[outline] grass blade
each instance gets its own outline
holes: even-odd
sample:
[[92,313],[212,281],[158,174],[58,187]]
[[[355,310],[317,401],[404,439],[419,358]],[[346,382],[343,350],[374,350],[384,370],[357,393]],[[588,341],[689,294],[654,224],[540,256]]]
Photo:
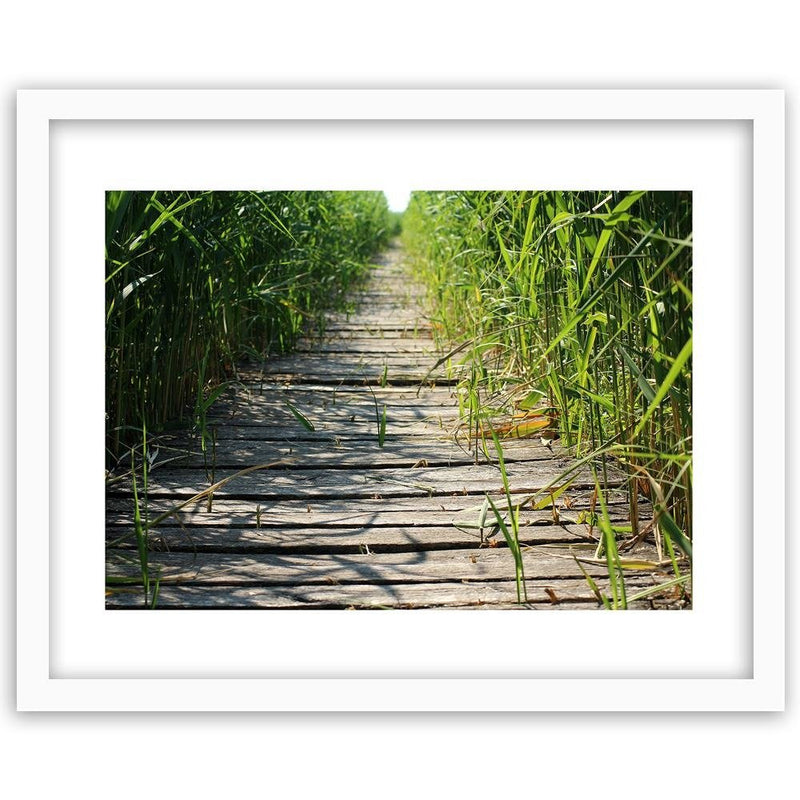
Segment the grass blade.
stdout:
[[296,419],[305,429],[311,432],[315,432],[315,427],[312,422],[291,403],[287,400],[284,400],[285,404]]
[[636,437],[641,431],[654,412],[658,407],[682,371],[684,366],[692,354],[692,337],[690,336],[688,340],[675,360],[671,368],[655,394],[647,410],[638,423],[632,436]]

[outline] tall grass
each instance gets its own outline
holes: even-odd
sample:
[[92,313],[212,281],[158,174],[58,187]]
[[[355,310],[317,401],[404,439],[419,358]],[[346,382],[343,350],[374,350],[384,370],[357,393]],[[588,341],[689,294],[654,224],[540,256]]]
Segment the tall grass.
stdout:
[[562,442],[580,457],[595,454],[601,473],[608,458],[627,469],[632,524],[637,530],[640,495],[652,499],[668,548],[675,544],[691,557],[692,513],[692,200],[690,192],[455,191],[414,193],[403,222],[405,243],[429,289],[432,311],[442,338],[456,349],[465,366],[461,389],[477,430],[482,410],[536,405],[557,421]]
[[382,192],[146,192],[107,191],[106,199],[106,398],[108,462],[113,463],[134,442],[140,442],[143,427],[156,431],[172,421],[193,416],[201,420],[225,380],[235,377],[235,361],[247,356],[256,358],[290,349],[306,322],[320,319],[323,309],[343,304],[346,291],[363,276],[368,258],[387,241],[393,222]]

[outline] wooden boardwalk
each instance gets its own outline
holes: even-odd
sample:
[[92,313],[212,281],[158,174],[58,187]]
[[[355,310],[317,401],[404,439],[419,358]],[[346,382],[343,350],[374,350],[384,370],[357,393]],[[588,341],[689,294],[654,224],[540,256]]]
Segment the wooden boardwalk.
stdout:
[[[438,359],[429,325],[420,312],[420,290],[411,280],[398,249],[387,253],[358,301],[356,314],[330,316],[324,337],[304,340],[294,355],[240,368],[241,386],[214,406],[207,423],[213,435],[203,455],[199,440],[188,432],[158,438],[146,496],[150,521],[182,505],[150,531],[150,576],[160,576],[158,608],[599,608],[599,604],[573,555],[604,592],[609,592],[606,564],[592,563],[599,531],[581,520],[592,504],[592,477],[585,471],[553,505],[539,510],[526,506],[519,512],[528,603],[518,605],[514,560],[489,511],[483,528],[478,528],[486,492],[504,509],[501,474],[491,454],[477,452],[459,432],[458,404],[454,394],[459,364],[445,364],[431,372]],[[567,454],[523,438],[503,444],[511,491],[519,500],[541,489],[570,466]],[[131,486],[123,479],[107,489],[107,573],[112,576],[138,575]],[[669,579],[670,572],[656,570],[628,573],[626,584],[629,595]],[[123,589],[106,594],[106,608],[143,608],[142,590]],[[628,520],[623,488],[609,493],[611,519]],[[641,542],[627,557],[655,560],[655,548]],[[260,467],[220,485],[212,494],[192,499],[239,471]],[[641,600],[635,607],[673,607],[670,602]],[[385,407],[385,440],[379,442],[380,420]],[[291,411],[292,406],[308,421],[308,427]]]

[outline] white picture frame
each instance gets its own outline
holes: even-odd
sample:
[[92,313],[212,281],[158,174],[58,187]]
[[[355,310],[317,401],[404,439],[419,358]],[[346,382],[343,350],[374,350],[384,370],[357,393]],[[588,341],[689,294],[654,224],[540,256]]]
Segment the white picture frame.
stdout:
[[[785,696],[784,363],[785,319],[784,94],[777,90],[191,90],[27,90],[18,92],[18,357],[17,702],[21,711],[759,711],[783,709]],[[118,188],[241,188],[251,188],[385,188],[378,183],[410,181],[410,188],[690,188],[695,192],[696,372],[698,449],[694,608],[687,612],[607,614],[592,612],[117,612],[104,610],[102,446],[102,350],[103,190]],[[769,418],[769,435],[756,435]]]

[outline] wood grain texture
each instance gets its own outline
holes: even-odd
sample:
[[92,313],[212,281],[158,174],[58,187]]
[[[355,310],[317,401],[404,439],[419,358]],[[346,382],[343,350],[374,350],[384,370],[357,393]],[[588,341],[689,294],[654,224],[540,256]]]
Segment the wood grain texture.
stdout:
[[[502,535],[491,520],[484,528],[461,528],[454,525],[378,526],[369,524],[341,527],[263,525],[242,527],[160,525],[150,533],[151,549],[157,551],[277,553],[282,552],[307,553],[376,553],[466,548],[502,548],[506,546]],[[590,544],[595,547],[599,540],[599,530],[584,524],[565,522],[561,524],[524,525],[519,532],[519,542],[527,546],[550,544]],[[131,526],[117,527],[109,526],[106,533],[108,542],[119,548],[135,549],[136,545],[135,531]]]
[[[376,436],[353,438],[347,436],[294,439],[290,436],[282,440],[236,439],[223,439],[207,446],[204,454],[200,440],[174,437],[164,441],[159,452],[161,458],[152,473],[156,478],[161,463],[170,463],[174,466],[204,468],[211,464],[217,469],[231,470],[243,463],[265,463],[276,460],[292,458],[296,466],[345,468],[369,465],[374,468],[395,467],[413,468],[424,464],[430,467],[453,466],[470,466],[477,459],[479,464],[497,461],[497,454],[492,450],[468,450],[448,438],[438,441],[432,437],[395,437],[391,437],[380,447]],[[521,446],[510,448],[503,452],[506,463],[521,461],[550,461],[551,455],[546,448],[521,440]]]
[[[443,525],[477,524],[484,499],[483,495],[459,495],[405,498],[359,498],[354,500],[327,498],[308,501],[295,499],[274,501],[214,499],[210,511],[206,499],[183,506],[159,525],[159,530],[168,525],[195,527],[211,526],[244,527],[321,527],[336,528],[369,526],[373,528],[402,526],[408,528]],[[519,511],[520,527],[552,523],[554,510],[563,524],[582,525],[581,514],[585,517],[591,508],[591,491],[566,494],[572,506],[566,509],[563,496],[553,505],[539,510],[526,506]],[[107,525],[115,527],[130,526],[133,515],[133,501],[131,497],[108,497],[107,502]],[[176,498],[149,500],[146,511],[152,521],[176,506]],[[607,503],[611,520],[627,520],[627,504],[620,501]],[[650,506],[646,504],[641,508],[643,519],[652,518]],[[522,502],[528,495],[511,495],[515,503]],[[615,496],[619,498],[622,493],[616,491]],[[500,502],[499,493],[494,500]]]
[[[406,552],[374,553],[267,553],[151,552],[151,574],[160,576],[162,583],[172,582],[233,585],[254,583],[279,585],[368,583],[390,586],[395,584],[443,581],[480,581],[515,580],[515,563],[507,550],[475,547],[466,549],[428,550],[410,550]],[[530,547],[522,552],[526,580],[582,578],[581,568],[566,547],[557,552],[543,547]],[[108,570],[124,578],[138,574],[137,554],[128,551],[110,549]],[[581,565],[593,577],[607,576],[606,564],[587,561]],[[638,557],[655,557],[655,549],[643,548]],[[666,580],[666,565],[662,571]],[[592,558],[585,553],[579,557]]]
[[[389,587],[364,584],[348,586],[346,593],[336,585],[270,586],[163,586],[159,595],[159,607],[173,609],[187,608],[296,609],[319,608],[348,609],[421,608],[514,610],[597,609],[600,605],[584,580],[561,580],[555,581],[527,581],[527,604],[517,605],[516,584],[512,581],[469,583],[456,582],[400,584]],[[143,607],[142,591],[120,590],[112,593],[107,599],[107,607],[115,609],[135,609]],[[630,580],[629,587],[635,591],[653,585],[651,579],[638,577]],[[599,589],[608,593],[607,581],[599,580]],[[649,602],[640,601],[635,608],[650,608]]]

